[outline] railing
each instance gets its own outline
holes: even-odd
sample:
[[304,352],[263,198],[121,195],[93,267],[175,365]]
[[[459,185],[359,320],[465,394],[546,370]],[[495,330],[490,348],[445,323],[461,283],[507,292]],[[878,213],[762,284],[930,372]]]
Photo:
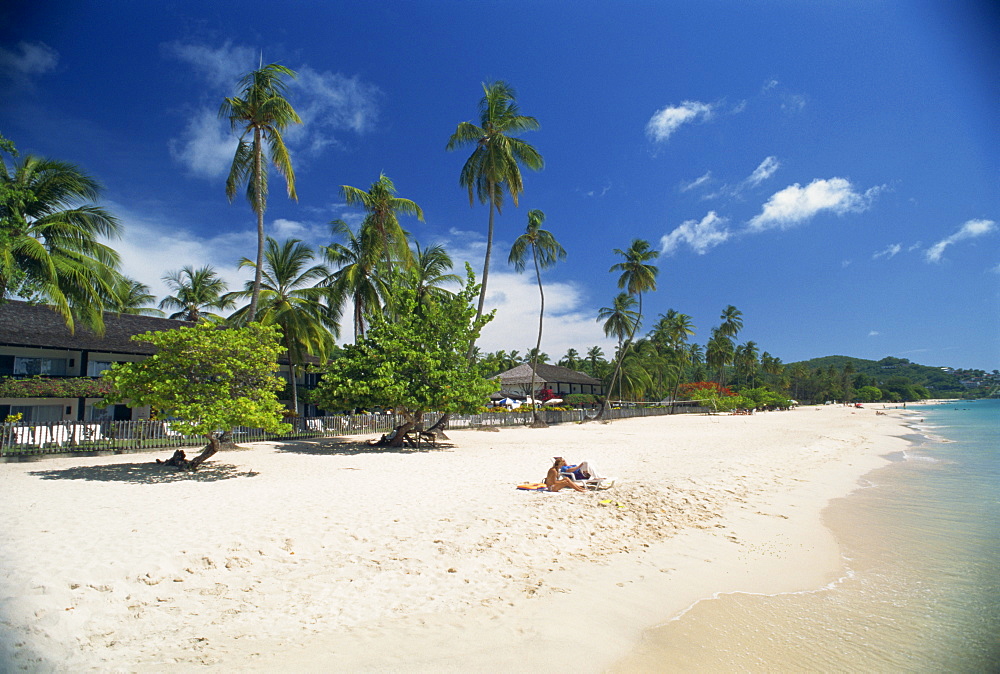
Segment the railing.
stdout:
[[[9,423],[0,424],[0,457],[18,457],[61,453],[130,452],[151,449],[192,447],[205,445],[204,435],[189,436],[173,430],[169,421],[132,421]],[[281,435],[267,433],[260,429],[239,427],[230,433],[233,442],[249,442],[278,439],[359,435],[387,433],[404,422],[402,416],[387,413],[328,416],[295,419],[292,432]],[[523,426],[532,423],[532,412],[526,411],[449,416],[448,429],[458,429],[494,426],[500,427]],[[547,424],[576,423],[596,415],[596,411],[577,409],[565,411],[542,409],[540,413]],[[607,409],[605,419],[615,419],[665,415],[670,413],[669,408],[627,407]],[[423,418],[424,427],[429,427],[441,417],[439,413],[426,413]],[[688,413],[702,410],[698,408],[687,408],[682,411]]]

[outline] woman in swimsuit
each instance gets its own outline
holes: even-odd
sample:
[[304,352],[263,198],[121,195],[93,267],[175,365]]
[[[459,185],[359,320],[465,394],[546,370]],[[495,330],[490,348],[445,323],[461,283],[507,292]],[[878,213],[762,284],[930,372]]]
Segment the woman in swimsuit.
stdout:
[[562,457],[555,457],[553,466],[548,471],[544,481],[548,491],[556,492],[564,488],[569,487],[577,491],[583,492],[588,490],[569,479],[560,477],[560,469],[567,464]]

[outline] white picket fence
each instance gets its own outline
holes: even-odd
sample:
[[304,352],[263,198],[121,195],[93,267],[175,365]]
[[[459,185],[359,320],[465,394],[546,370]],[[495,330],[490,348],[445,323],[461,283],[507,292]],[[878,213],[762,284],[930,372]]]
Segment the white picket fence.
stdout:
[[[171,428],[170,422],[143,420],[131,421],[20,423],[4,423],[0,429],[0,457],[79,452],[125,452],[147,449],[192,447],[206,444],[204,436],[187,436]],[[283,435],[270,434],[255,428],[236,428],[230,434],[233,442],[249,442],[282,438],[326,437],[383,434],[400,425],[404,419],[399,415],[385,413],[328,416],[296,419],[293,423],[293,432]],[[523,426],[532,423],[531,411],[449,416],[448,429],[474,428],[492,426]],[[595,410],[574,409],[566,411],[540,410],[543,417],[548,424],[575,423],[596,414]],[[634,407],[608,409],[606,418],[613,419],[665,415],[671,412],[666,408]],[[430,427],[441,417],[439,413],[426,413],[423,419],[424,427]]]

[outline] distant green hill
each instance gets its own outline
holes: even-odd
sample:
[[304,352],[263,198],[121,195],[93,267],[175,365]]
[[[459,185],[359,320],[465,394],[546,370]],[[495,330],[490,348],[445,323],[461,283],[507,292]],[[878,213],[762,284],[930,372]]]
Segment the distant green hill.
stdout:
[[827,370],[831,367],[841,372],[849,362],[858,375],[863,375],[864,379],[870,378],[870,383],[880,387],[891,383],[894,378],[903,377],[909,380],[913,385],[922,386],[927,389],[933,397],[959,397],[965,395],[967,391],[957,375],[946,372],[940,367],[929,366],[912,363],[907,359],[890,357],[877,361],[836,355],[799,361],[810,370],[820,369]]

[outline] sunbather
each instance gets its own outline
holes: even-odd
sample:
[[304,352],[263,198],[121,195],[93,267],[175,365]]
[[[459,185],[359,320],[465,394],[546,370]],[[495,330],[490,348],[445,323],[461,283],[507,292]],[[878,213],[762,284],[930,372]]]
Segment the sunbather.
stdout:
[[593,476],[593,472],[590,467],[587,461],[584,461],[576,465],[565,465],[561,470],[562,473],[572,473],[574,480],[585,480],[589,479]]
[[555,457],[553,465],[548,471],[544,481],[548,491],[556,492],[564,488],[569,487],[577,491],[586,491],[586,488],[576,484],[573,480],[564,477],[560,477],[560,471],[566,464],[565,460],[561,457]]

